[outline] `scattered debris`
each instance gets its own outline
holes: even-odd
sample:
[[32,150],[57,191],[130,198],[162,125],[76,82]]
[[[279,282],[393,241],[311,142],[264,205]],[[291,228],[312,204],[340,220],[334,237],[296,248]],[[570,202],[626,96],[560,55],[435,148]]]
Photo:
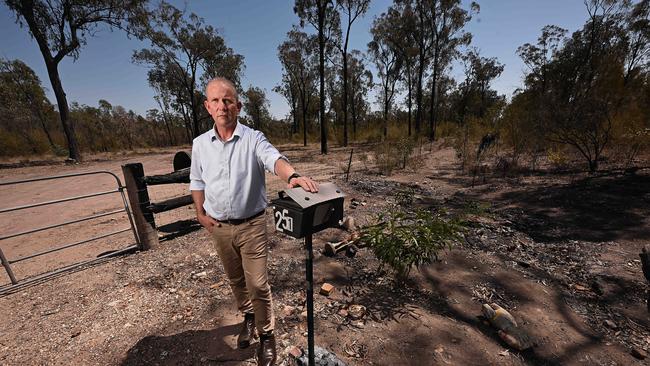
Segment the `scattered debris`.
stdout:
[[301,357],[303,355],[303,351],[299,348],[295,346],[290,346],[286,348],[285,352],[291,357],[295,359],[297,359]]
[[605,324],[610,328],[614,330],[617,330],[618,328],[617,324],[611,320],[610,319],[606,319],[608,320],[605,320]]
[[482,313],[489,323],[498,330],[498,334],[501,339],[510,346],[521,351],[532,347],[533,343],[527,333],[520,328],[512,315],[500,306],[494,303],[490,304],[484,304],[482,307]]
[[203,272],[196,273],[192,273],[191,276],[192,278],[197,279],[201,279],[206,277],[207,275],[207,271],[201,271]]
[[329,296],[334,290],[335,289],[334,286],[328,283],[325,283],[321,286],[320,293],[321,294],[325,296]]
[[360,202],[354,198],[352,198],[350,202],[350,206],[349,207],[353,209],[355,209],[359,206]]
[[572,286],[575,290],[580,291],[590,291],[590,288],[588,288],[585,286],[578,284],[573,284]]
[[289,317],[293,315],[296,309],[294,306],[286,305],[283,308],[283,309],[282,313],[284,317]]
[[[330,352],[325,349],[315,345],[314,350],[314,357],[315,365],[322,366],[347,366],[346,363],[339,359],[334,353]],[[297,366],[306,366],[309,364],[308,355],[306,351],[299,357],[294,357],[294,361]]]
[[347,241],[342,241],[338,242],[334,242],[334,243],[329,242],[325,244],[324,250],[324,254],[327,256],[331,257],[335,256],[338,252],[345,250],[351,244]]
[[343,350],[348,356],[356,358],[365,358],[366,354],[367,354],[368,348],[366,345],[362,344],[356,340],[355,340],[350,344],[346,344],[343,348]]
[[365,315],[366,314],[366,310],[365,306],[356,304],[354,304],[349,306],[347,310],[349,315],[351,319],[356,320],[362,319]]

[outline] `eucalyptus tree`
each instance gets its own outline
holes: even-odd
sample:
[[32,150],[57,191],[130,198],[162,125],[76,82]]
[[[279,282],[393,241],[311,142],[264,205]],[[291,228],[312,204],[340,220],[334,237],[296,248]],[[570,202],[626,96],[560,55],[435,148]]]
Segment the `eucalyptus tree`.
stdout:
[[204,82],[215,76],[226,77],[238,85],[243,66],[243,56],[237,54],[227,46],[225,41],[212,26],[205,24],[204,19],[193,13],[186,16],[185,12],[178,9],[169,3],[161,2],[159,6],[148,12],[147,20],[140,23],[137,29],[138,38],[148,40],[152,47],[133,52],[133,62],[148,65],[151,69],[165,70],[164,76],[170,79],[168,83],[179,87],[176,100],[180,103],[185,114],[191,116],[192,136],[196,137],[201,133],[200,126],[201,92],[197,90],[199,79]]
[[471,34],[464,31],[464,26],[472,19],[472,14],[477,13],[480,9],[476,2],[470,2],[470,11],[463,9],[460,0],[430,0],[425,3],[428,9],[423,13],[429,25],[425,28],[430,32],[430,36],[433,41],[432,48],[431,71],[431,91],[428,134],[431,141],[435,139],[438,111],[440,102],[439,93],[439,80],[451,63],[451,61],[459,55],[458,48],[471,43]]
[[498,77],[504,70],[504,66],[495,58],[482,57],[477,49],[473,48],[461,57],[464,65],[465,78],[458,86],[456,93],[454,110],[455,110],[457,122],[461,125],[465,125],[467,117],[483,118],[491,107],[503,99],[495,90],[491,89],[490,85],[494,79]]
[[287,33],[287,40],[278,46],[278,56],[284,70],[282,82],[286,83],[284,88],[295,88],[296,94],[297,104],[300,104],[301,115],[303,124],[303,145],[307,146],[308,119],[309,111],[314,98],[317,75],[316,50],[317,38],[306,34],[295,27]]
[[368,52],[369,56],[375,64],[380,81],[381,89],[381,101],[383,113],[383,122],[382,133],[384,137],[387,137],[387,132],[388,116],[396,89],[396,86],[399,79],[402,65],[402,60],[392,47],[392,43],[388,37],[392,24],[383,13],[380,17],[375,19],[370,31],[373,37],[372,41],[368,43]]
[[341,54],[343,63],[342,68],[342,94],[341,98],[342,102],[341,106],[343,114],[343,125],[344,129],[343,134],[343,146],[348,146],[348,107],[349,101],[348,94],[349,90],[348,83],[349,74],[348,63],[348,52],[349,36],[351,31],[352,25],[359,16],[363,16],[367,11],[371,0],[337,0],[338,7],[343,15],[344,15],[343,20],[345,20],[345,35],[341,42],[336,43]]
[[153,97],[160,109],[159,113],[167,132],[168,138],[168,144],[171,146],[175,145],[174,133],[172,132],[171,103],[171,94],[167,90],[157,89],[153,86],[156,91],[156,96]]
[[526,44],[518,50],[526,65],[531,65],[531,71],[526,77],[526,88],[523,92],[535,109],[543,109],[536,114],[543,117],[543,130],[547,142],[571,146],[586,160],[589,172],[596,172],[604,150],[611,143],[616,127],[623,129],[644,123],[635,120],[647,120],[647,116],[641,118],[635,111],[648,101],[641,100],[648,73],[648,53],[650,30],[648,18],[650,2],[643,1],[633,4],[625,1],[591,0],[585,2],[588,18],[584,26],[569,37],[563,38],[564,33],[557,28],[544,28],[536,45]]
[[[471,38],[470,34],[464,31],[464,27],[471,18],[473,13],[478,12],[479,8],[475,2],[469,3],[469,11],[462,8],[461,0],[396,0],[394,5],[389,10],[391,22],[394,26],[393,33],[406,41],[404,45],[395,42],[396,50],[405,57],[406,70],[411,68],[415,57],[415,100],[416,104],[415,127],[416,133],[420,133],[424,119],[424,86],[425,76],[429,72],[432,78],[429,111],[429,128],[428,134],[430,139],[435,138],[435,128],[437,112],[440,102],[437,96],[439,92],[438,87],[439,81],[454,58],[458,56],[458,46],[470,44]],[[410,49],[409,54],[405,53],[407,44]],[[409,71],[405,76],[410,77]]]
[[[543,27],[536,44],[527,43],[517,48],[517,53],[528,70],[524,78],[525,90],[514,98],[506,110],[505,121],[511,125],[507,132],[510,136],[515,158],[519,152],[527,151],[536,156],[538,151],[544,151],[546,144],[547,121],[551,118],[551,107],[548,103],[549,99],[545,97],[550,85],[549,80],[550,65],[557,56],[557,52],[565,39],[567,30],[553,25]],[[527,114],[522,117],[524,110]],[[520,117],[515,119],[513,116]]]
[[298,95],[299,91],[295,82],[287,72],[283,72],[282,77],[280,84],[274,86],[272,90],[277,93],[285,97],[290,106],[291,124],[291,134],[297,134],[299,126],[298,119]]
[[251,119],[255,129],[260,130],[272,119],[269,110],[269,102],[263,89],[258,87],[250,86],[243,94],[243,108],[246,113]]
[[416,67],[418,60],[419,51],[414,35],[417,34],[416,21],[411,4],[402,2],[398,2],[389,8],[386,13],[382,14],[385,22],[392,26],[386,28],[386,38],[391,48],[402,61],[402,77],[400,78],[406,88],[407,93],[408,127],[408,135],[411,136],[412,132],[412,112],[413,90],[417,76],[417,71]]
[[20,60],[7,60],[0,58],[0,113],[3,117],[2,121],[6,123],[3,128],[14,131],[23,136],[29,146],[31,146],[34,153],[38,153],[36,149],[37,144],[30,135],[37,124],[43,130],[51,150],[55,152],[56,146],[51,133],[50,119],[47,112],[53,108],[47,99],[39,78],[31,68]]
[[624,36],[625,49],[627,51],[624,74],[626,83],[633,77],[637,75],[640,70],[645,68],[647,70],[650,63],[650,0],[642,0],[635,4],[629,12],[625,15]]
[[356,138],[357,127],[359,116],[365,114],[370,107],[366,101],[369,92],[373,86],[373,77],[371,71],[366,68],[364,61],[364,55],[358,50],[354,50],[350,52],[349,64],[350,84],[349,102],[351,111],[353,138]]
[[340,31],[339,26],[339,19],[338,12],[335,11],[335,4],[333,0],[295,0],[294,12],[298,15],[301,21],[301,27],[307,23],[311,24],[316,30],[318,34],[319,65],[318,70],[320,84],[319,85],[319,115],[321,135],[321,154],[327,154],[328,150],[327,145],[327,123],[325,113],[325,61],[326,45],[331,36]]
[[149,84],[156,94],[155,99],[163,112],[169,118],[172,110],[179,114],[183,123],[186,142],[191,144],[193,133],[193,128],[190,99],[185,87],[186,78],[176,77],[184,73],[177,64],[168,59],[164,60],[159,60],[157,67],[150,69],[147,74]]
[[477,96],[477,103],[475,114],[478,118],[483,118],[488,110],[495,102],[501,98],[495,90],[491,89],[490,85],[504,70],[504,66],[495,57],[489,58],[480,56],[477,50],[474,49],[467,54],[468,61],[471,65],[471,79],[469,80]]
[[411,28],[411,34],[417,50],[417,71],[416,96],[415,133],[419,134],[421,130],[421,126],[424,118],[423,91],[423,84],[425,75],[431,56],[431,52],[434,40],[430,37],[429,24],[426,12],[432,8],[428,4],[428,0],[404,0],[399,2],[403,4],[405,8],[410,9],[413,15],[415,27]]
[[142,15],[144,0],[90,0],[86,1],[58,0],[4,0],[8,7],[16,14],[17,20],[21,27],[26,25],[31,36],[36,42],[43,57],[57,103],[62,126],[68,144],[69,158],[79,162],[82,158],[75,131],[75,126],[70,117],[70,112],[66,95],[62,83],[58,68],[61,61],[67,56],[77,59],[81,49],[87,42],[87,35],[95,35],[102,25],[111,28],[129,29],[132,21]]

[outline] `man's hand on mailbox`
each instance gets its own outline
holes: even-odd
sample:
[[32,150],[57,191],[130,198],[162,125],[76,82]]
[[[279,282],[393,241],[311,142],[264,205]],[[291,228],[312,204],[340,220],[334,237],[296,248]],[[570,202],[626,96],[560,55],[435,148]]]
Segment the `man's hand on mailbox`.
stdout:
[[316,193],[314,192],[318,192],[318,183],[308,177],[301,176],[295,177],[290,179],[287,187],[292,188],[300,186],[306,191]]

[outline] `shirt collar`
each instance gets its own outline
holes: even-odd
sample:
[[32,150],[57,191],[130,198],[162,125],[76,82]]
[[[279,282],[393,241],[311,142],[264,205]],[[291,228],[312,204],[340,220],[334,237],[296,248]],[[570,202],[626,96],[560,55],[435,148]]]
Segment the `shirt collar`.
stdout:
[[[236,135],[239,139],[243,134],[243,128],[241,124],[242,123],[237,122],[236,127],[231,137],[227,142],[234,139]],[[210,141],[213,142],[216,140],[220,140],[216,133],[216,131],[214,125],[213,126],[209,131]]]

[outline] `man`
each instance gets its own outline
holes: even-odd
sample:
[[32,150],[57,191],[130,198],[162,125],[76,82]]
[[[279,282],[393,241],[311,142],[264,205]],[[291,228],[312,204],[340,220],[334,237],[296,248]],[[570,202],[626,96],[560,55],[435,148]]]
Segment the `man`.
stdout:
[[259,365],[273,365],[276,358],[271,290],[267,274],[267,236],[264,212],[267,205],[264,169],[277,175],[291,187],[300,186],[307,191],[318,192],[318,185],[312,179],[298,175],[285,158],[269,143],[264,134],[236,122],[242,105],[232,81],[222,78],[216,78],[207,83],[205,107],[214,121],[214,127],[193,140],[190,176],[190,188],[199,223],[210,233],[221,259],[239,309],[244,315],[244,322],[238,338],[238,348],[247,348],[254,339],[256,328],[260,338],[257,356]]

